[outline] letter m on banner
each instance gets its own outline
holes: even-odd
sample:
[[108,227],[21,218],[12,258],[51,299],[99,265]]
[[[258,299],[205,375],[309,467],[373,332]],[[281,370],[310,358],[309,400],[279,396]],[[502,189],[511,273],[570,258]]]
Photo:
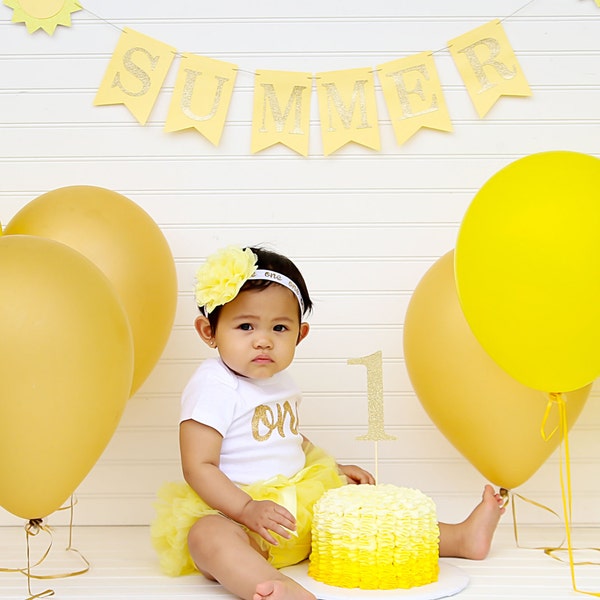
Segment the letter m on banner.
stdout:
[[257,71],[255,82],[252,130],[251,152],[256,153],[277,143],[284,145],[304,156],[308,155],[309,146],[310,102],[312,83],[311,73],[284,72],[278,71]]

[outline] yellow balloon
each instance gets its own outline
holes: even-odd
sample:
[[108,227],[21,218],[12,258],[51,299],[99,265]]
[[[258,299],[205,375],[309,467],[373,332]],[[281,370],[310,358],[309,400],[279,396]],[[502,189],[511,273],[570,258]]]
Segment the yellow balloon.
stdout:
[[593,381],[600,373],[600,159],[574,152],[556,151],[534,154],[513,162],[490,178],[477,194],[468,209],[460,228],[455,252],[457,288],[463,310],[472,330],[485,349],[501,367],[522,383],[530,387],[551,392],[563,392],[579,388]]
[[78,252],[53,240],[23,235],[0,236],[0,330],[2,334],[0,343],[0,505],[13,514],[26,519],[42,518],[58,509],[74,491],[96,462],[114,433],[129,395],[133,371],[133,345],[129,324],[121,303],[110,282],[94,264]]
[[137,390],[151,372],[162,353],[169,337],[174,320],[177,297],[177,282],[174,262],[168,243],[157,225],[145,211],[129,199],[113,191],[93,186],[71,186],[50,191],[35,199],[22,208],[6,226],[5,234],[27,234],[53,239],[74,248],[96,264],[113,284],[123,304],[132,330],[134,346],[134,373],[130,396]]
[[[404,355],[409,376],[419,400],[438,429],[486,479],[498,486],[513,489],[528,480],[559,445],[561,438],[558,431],[547,441],[542,438],[541,430],[549,394],[525,386],[503,371],[488,355],[472,333],[460,307],[454,277],[454,252],[450,252],[437,261],[421,279],[409,303],[404,326]],[[582,410],[591,389],[589,385],[565,395],[569,428],[573,425]],[[554,408],[544,428],[549,435],[559,421]]]

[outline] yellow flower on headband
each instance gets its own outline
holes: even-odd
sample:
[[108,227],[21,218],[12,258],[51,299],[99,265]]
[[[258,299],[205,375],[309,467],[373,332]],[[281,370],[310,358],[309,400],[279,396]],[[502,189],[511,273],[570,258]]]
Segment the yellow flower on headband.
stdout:
[[234,299],[245,282],[255,273],[257,257],[248,247],[244,250],[235,246],[229,246],[208,257],[205,263],[196,272],[195,298],[198,306],[204,307],[206,315],[210,314],[216,307],[227,303]]

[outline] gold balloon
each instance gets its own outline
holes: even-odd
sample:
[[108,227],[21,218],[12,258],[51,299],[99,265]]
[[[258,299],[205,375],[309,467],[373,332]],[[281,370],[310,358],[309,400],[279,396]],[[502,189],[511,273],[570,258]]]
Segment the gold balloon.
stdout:
[[[548,401],[548,394],[525,386],[503,371],[488,355],[472,333],[460,307],[454,276],[454,251],[441,257],[421,279],[409,303],[404,326],[404,351],[407,370],[418,398],[434,423],[442,433],[486,479],[498,486],[512,489],[522,484],[532,476],[559,445],[561,437],[558,431],[545,442],[541,430]],[[574,424],[587,399],[592,385],[565,394],[569,427]],[[559,423],[555,406],[544,429],[549,435]]]
[[28,203],[10,220],[5,229],[5,235],[24,234],[39,236],[62,242],[83,254],[101,269],[115,287],[127,314],[132,331],[134,347],[134,374],[130,396],[136,391],[151,372],[162,353],[169,337],[174,320],[177,296],[177,284],[174,262],[168,243],[159,228],[147,213],[131,200],[113,191],[93,186],[71,186],[50,191]]
[[0,330],[2,334],[0,341],[0,505],[13,514],[26,519],[42,518],[58,509],[74,491],[96,462],[114,433],[129,395],[133,371],[133,347],[130,327],[122,305],[111,283],[94,264],[78,252],[55,241],[26,235],[5,235],[0,237]]

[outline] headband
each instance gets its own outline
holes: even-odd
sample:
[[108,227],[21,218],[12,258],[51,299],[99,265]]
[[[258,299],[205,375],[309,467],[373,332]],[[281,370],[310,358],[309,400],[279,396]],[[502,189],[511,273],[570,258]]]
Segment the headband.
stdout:
[[235,298],[244,284],[249,280],[259,280],[272,281],[284,286],[293,292],[299,303],[301,314],[304,314],[304,303],[301,292],[296,283],[286,276],[272,270],[256,269],[257,257],[249,248],[243,249],[235,246],[231,246],[220,250],[208,257],[206,261],[198,270],[196,274],[195,297],[197,303],[206,317],[218,306],[224,305]]
[[274,271],[262,269],[257,269],[255,272],[248,280],[260,280],[273,281],[289,289],[297,298],[300,308],[301,314],[304,314],[304,302],[299,288],[291,279],[284,275]]

